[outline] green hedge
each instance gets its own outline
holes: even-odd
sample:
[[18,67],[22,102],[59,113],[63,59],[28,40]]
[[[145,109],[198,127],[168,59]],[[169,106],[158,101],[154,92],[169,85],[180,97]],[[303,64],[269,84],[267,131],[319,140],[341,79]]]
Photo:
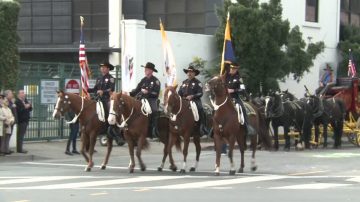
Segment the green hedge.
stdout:
[[15,89],[18,73],[18,66],[19,58],[18,49],[17,45],[19,41],[19,38],[17,34],[17,27],[18,17],[20,9],[20,4],[16,1],[0,1],[0,89]]

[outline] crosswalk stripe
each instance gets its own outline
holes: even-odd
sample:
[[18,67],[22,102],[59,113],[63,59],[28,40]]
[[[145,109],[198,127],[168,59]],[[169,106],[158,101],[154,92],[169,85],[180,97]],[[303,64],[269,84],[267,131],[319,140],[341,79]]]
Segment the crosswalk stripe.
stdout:
[[84,188],[101,186],[125,184],[130,183],[146,182],[153,181],[168,180],[184,178],[183,176],[145,176],[141,177],[129,178],[124,179],[106,180],[102,180],[86,182],[67,183],[61,184],[45,185],[39,186],[17,187],[0,187],[0,189],[16,189],[31,190],[35,189],[40,190],[65,189],[69,189]]
[[18,184],[23,183],[41,182],[52,181],[57,181],[64,180],[75,179],[80,178],[77,176],[49,176],[45,177],[27,177],[14,179],[0,180],[0,185]]
[[352,182],[356,182],[360,183],[360,177],[354,177],[346,180]]
[[276,180],[285,178],[287,177],[281,176],[271,175],[269,176],[263,176],[247,177],[232,179],[222,180],[208,181],[200,182],[188,183],[172,185],[162,186],[152,187],[152,189],[185,189],[204,188],[209,187],[222,186],[229,185],[246,183],[262,181]]
[[288,186],[276,187],[268,188],[271,189],[293,189],[297,190],[302,189],[326,189],[340,187],[348,186],[351,184],[345,184],[327,183],[313,183],[309,184],[305,184],[293,185]]

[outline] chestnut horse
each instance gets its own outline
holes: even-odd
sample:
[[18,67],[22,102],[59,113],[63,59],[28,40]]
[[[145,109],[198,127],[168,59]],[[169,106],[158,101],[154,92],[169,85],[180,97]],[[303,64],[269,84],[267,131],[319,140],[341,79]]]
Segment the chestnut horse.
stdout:
[[[102,131],[106,130],[107,124],[106,122],[101,122],[98,118],[96,110],[96,101],[86,99],[76,94],[70,93],[66,93],[62,91],[58,91],[58,97],[56,105],[53,114],[54,119],[59,118],[69,111],[73,111],[79,121],[81,128],[81,142],[82,142],[80,151],[83,156],[88,164],[85,169],[85,171],[91,171],[91,169],[94,165],[93,158],[94,148],[96,143],[97,137]],[[109,154],[109,146],[112,142],[113,138],[109,137],[108,144],[108,151],[106,155],[107,157]]]
[[[124,132],[124,137],[128,144],[130,156],[130,160],[129,169],[130,173],[134,172],[135,165],[134,154],[134,147],[137,146],[136,155],[139,161],[140,167],[142,171],[146,171],[146,167],[141,157],[141,149],[147,149],[149,145],[148,141],[146,140],[148,129],[149,120],[148,119],[148,112],[144,106],[142,102],[121,92],[119,93],[114,93],[111,97],[110,110],[108,120],[109,124],[116,125],[121,128]],[[164,145],[164,152],[161,165],[157,169],[162,172],[167,155],[168,135],[168,117],[161,116],[158,121],[159,135],[159,139]],[[176,144],[176,148],[180,148],[180,144],[179,140]]]
[[172,154],[172,146],[181,139],[179,137],[183,137],[184,142],[183,149],[183,166],[180,172],[186,173],[188,148],[190,140],[190,137],[193,137],[193,141],[195,145],[196,149],[196,161],[194,166],[190,168],[190,171],[195,171],[198,165],[201,151],[200,138],[200,129],[199,124],[195,122],[194,116],[192,110],[190,106],[190,101],[181,98],[179,94],[176,91],[177,86],[173,87],[170,86],[165,89],[164,96],[164,112],[170,115],[169,128],[170,133],[169,138],[168,151],[170,163],[170,169],[176,172],[177,168],[174,162]]
[[[235,145],[235,141],[237,142],[240,150],[241,158],[241,163],[238,172],[242,174],[244,167],[244,152],[246,145],[246,130],[245,126],[240,124],[239,115],[227,92],[223,77],[218,76],[211,79],[206,85],[206,90],[210,92],[210,96],[214,107],[215,112],[213,118],[214,144],[215,144],[216,154],[215,175],[220,175],[220,168],[221,148],[224,140],[229,143],[229,150],[228,155],[231,166],[229,173],[231,175],[235,175],[235,168],[233,160],[233,150]],[[260,121],[259,111],[252,104],[255,114],[249,114],[249,124],[253,126],[257,133],[257,135],[250,136],[251,146],[252,151],[251,170],[255,171],[257,168],[255,160],[255,155],[257,144],[258,135],[263,139],[264,140],[268,140],[263,142],[269,149],[271,146],[270,137],[268,133],[264,133],[261,128],[266,126],[264,121]]]

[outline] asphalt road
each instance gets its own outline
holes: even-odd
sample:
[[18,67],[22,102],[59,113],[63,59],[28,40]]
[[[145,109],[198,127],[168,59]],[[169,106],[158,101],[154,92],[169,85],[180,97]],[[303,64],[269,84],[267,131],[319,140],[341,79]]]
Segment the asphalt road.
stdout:
[[[225,200],[261,202],[265,201],[274,202],[288,201],[295,202],[314,201],[318,202],[359,201],[360,185],[360,149],[345,143],[342,150],[324,149],[301,151],[279,152],[258,151],[256,157],[258,168],[256,172],[250,172],[250,152],[246,151],[245,168],[245,173],[228,176],[229,162],[226,156],[222,156],[221,176],[214,176],[214,168],[215,154],[211,147],[212,143],[203,143],[203,149],[199,166],[196,172],[182,174],[165,169],[163,172],[156,171],[161,159],[162,144],[152,143],[149,151],[144,151],[143,158],[148,168],[144,173],[138,169],[133,174],[129,174],[127,167],[129,160],[127,147],[115,147],[107,170],[99,170],[105,151],[105,147],[97,146],[97,152],[95,156],[95,166],[91,172],[84,172],[85,163],[81,156],[66,156],[64,152],[65,142],[44,142],[42,143],[29,143],[24,146],[30,151],[27,155],[15,154],[10,157],[0,157],[0,202],[58,202],[125,201],[170,201],[174,202],[195,201],[204,201],[208,202]],[[195,157],[194,146],[191,144],[188,162],[190,167],[194,162]],[[181,155],[178,151],[175,156],[178,168],[182,166]],[[239,152],[235,152],[235,162],[238,168],[240,160]]]

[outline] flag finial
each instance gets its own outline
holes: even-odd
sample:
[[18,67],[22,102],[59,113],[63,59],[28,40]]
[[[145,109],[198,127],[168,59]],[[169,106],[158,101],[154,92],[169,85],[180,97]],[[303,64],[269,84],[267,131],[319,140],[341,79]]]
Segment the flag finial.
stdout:
[[84,24],[84,17],[80,16],[80,21],[82,27]]

